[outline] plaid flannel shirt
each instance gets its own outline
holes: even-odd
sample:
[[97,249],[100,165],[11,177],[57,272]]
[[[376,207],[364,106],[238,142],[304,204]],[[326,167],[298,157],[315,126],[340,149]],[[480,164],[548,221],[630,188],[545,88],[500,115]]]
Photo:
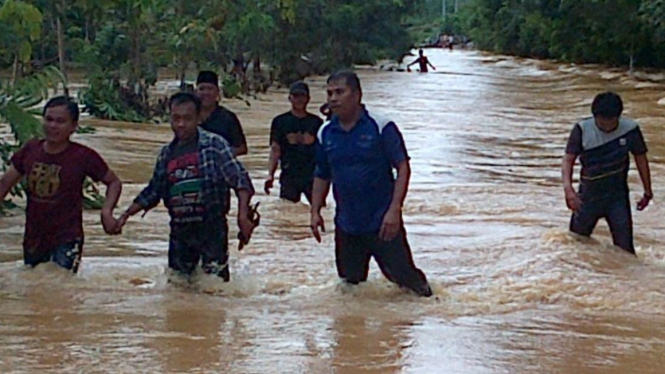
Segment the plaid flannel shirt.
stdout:
[[[227,195],[230,188],[236,190],[246,190],[253,194],[254,190],[251,179],[243,166],[236,158],[232,149],[226,140],[219,136],[198,128],[198,145],[200,169],[203,173],[202,192],[204,204],[209,212],[219,212],[223,214],[227,212]],[[178,139],[174,139],[171,143],[163,147],[158,157],[152,178],[149,183],[133,202],[148,210],[158,205],[162,199],[168,208],[168,196],[167,165]]]

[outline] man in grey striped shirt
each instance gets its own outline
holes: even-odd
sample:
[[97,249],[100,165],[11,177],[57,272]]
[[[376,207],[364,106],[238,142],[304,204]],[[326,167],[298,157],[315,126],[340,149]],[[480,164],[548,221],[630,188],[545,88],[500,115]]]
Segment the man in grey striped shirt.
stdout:
[[[629,252],[634,254],[632,218],[627,178],[630,164],[629,154],[633,154],[644,188],[644,195],[636,206],[640,212],[646,208],[653,197],[647,153],[647,147],[638,124],[633,120],[622,116],[623,104],[619,95],[611,92],[606,92],[596,96],[592,105],[593,117],[575,124],[568,141],[562,167],[563,180],[567,207],[573,211],[570,226],[572,232],[585,236],[590,236],[600,218],[605,218],[610,228],[614,244]],[[579,190],[575,191],[572,184],[573,169],[578,156],[582,165]]]

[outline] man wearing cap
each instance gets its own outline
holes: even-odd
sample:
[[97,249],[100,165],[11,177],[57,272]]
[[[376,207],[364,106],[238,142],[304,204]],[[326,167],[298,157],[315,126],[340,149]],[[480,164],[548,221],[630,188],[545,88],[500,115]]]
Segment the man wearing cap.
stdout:
[[230,144],[236,156],[247,154],[247,145],[245,136],[238,117],[231,111],[219,105],[220,95],[219,83],[217,74],[211,71],[201,71],[198,75],[196,83],[196,95],[200,98],[202,103],[201,114],[201,127],[205,130],[221,136]]
[[314,169],[316,165],[315,157],[316,151],[316,135],[323,122],[319,117],[307,111],[307,106],[310,100],[309,88],[306,83],[299,81],[291,85],[288,98],[291,104],[291,110],[274,118],[271,127],[270,143],[271,147],[269,162],[269,175],[264,187],[265,192],[269,194],[274,182],[275,173],[279,163],[281,167],[280,182],[280,198],[294,202],[299,202],[303,193],[309,202],[311,202]]

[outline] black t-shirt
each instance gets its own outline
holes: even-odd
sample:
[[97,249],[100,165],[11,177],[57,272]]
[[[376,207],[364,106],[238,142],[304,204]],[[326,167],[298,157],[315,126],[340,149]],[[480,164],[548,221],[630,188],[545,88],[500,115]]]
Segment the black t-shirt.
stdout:
[[232,112],[218,105],[217,107],[204,122],[201,123],[201,127],[205,130],[223,137],[232,147],[236,148],[246,144],[246,139],[239,120],[237,116]]
[[289,111],[274,118],[271,127],[270,143],[275,142],[280,145],[281,155],[280,160],[282,172],[280,177],[304,179],[312,179],[315,167],[315,150],[317,133],[323,122],[318,116],[308,113],[304,118],[298,118]]

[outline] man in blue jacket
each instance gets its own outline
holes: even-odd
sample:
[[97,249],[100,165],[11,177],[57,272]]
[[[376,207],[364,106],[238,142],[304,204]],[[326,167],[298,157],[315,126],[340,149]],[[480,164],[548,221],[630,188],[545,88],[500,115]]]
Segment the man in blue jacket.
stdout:
[[[389,280],[422,296],[428,297],[433,294],[425,276],[414,264],[402,220],[402,207],[407,192],[410,175],[409,159],[402,136],[394,122],[378,116],[367,110],[361,102],[362,94],[359,80],[355,72],[341,71],[330,76],[327,82],[328,103],[334,115],[318,132],[317,163],[314,183],[311,216],[311,228],[317,241],[321,241],[319,229],[324,230],[324,222],[320,213],[331,184],[337,205],[335,221],[336,263],[339,276],[352,285],[367,280],[370,259],[374,257],[383,273]],[[393,169],[397,169],[397,179],[393,174]]]

